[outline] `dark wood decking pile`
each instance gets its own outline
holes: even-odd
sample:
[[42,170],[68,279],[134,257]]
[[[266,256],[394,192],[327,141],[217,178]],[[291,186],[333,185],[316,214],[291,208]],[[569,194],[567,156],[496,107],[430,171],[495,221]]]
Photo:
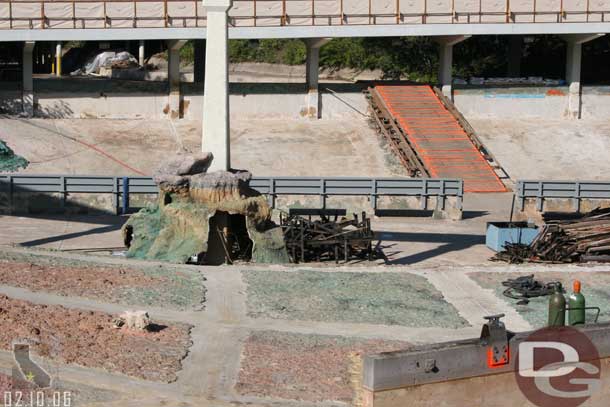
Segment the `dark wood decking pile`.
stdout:
[[331,220],[324,216],[316,220],[295,215],[282,216],[280,221],[289,255],[294,263],[315,261],[334,260],[338,262],[341,258],[346,262],[355,258],[365,258],[371,261],[374,255],[372,244],[375,235],[370,226],[370,220],[363,211],[360,221],[355,213],[352,219]]
[[497,254],[493,259],[515,263],[526,261],[534,261],[563,263],[586,262],[592,261],[597,262],[610,262],[610,208],[597,209],[577,219],[566,220],[552,219],[547,221],[536,238],[529,246],[517,244],[510,244],[506,246],[506,251]]

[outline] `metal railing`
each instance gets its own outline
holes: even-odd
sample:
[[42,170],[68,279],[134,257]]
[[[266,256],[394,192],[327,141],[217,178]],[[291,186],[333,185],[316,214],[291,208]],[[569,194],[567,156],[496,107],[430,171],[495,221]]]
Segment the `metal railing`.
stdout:
[[[250,183],[251,187],[267,197],[271,206],[275,207],[275,201],[278,196],[319,196],[321,208],[326,208],[326,198],[332,196],[363,196],[369,198],[373,209],[377,209],[378,197],[420,197],[421,209],[427,209],[428,197],[438,197],[441,209],[445,209],[445,202],[448,197],[455,197],[457,209],[462,209],[463,193],[463,181],[458,179],[396,178],[308,177],[253,177]],[[13,208],[13,196],[17,193],[60,193],[60,206],[65,206],[67,195],[77,193],[112,194],[114,206],[117,213],[129,211],[129,194],[158,194],[158,189],[151,177],[84,176],[76,175],[58,175],[0,174],[0,194],[7,194],[9,207]]]
[[369,196],[373,209],[377,209],[377,201],[379,197],[386,196],[421,197],[421,209],[427,209],[427,197],[434,196],[441,198],[441,209],[445,209],[445,201],[447,197],[454,196],[458,198],[457,208],[461,209],[463,194],[463,181],[456,179],[402,178],[370,178],[326,177],[254,177],[249,184],[252,188],[269,197],[271,207],[275,207],[275,198],[280,195],[316,195],[320,197],[321,208],[326,208],[326,198],[330,196]]
[[[536,0],[531,0],[531,10],[528,5],[511,6],[510,0],[506,0],[502,3],[480,0],[474,4],[456,6],[455,1],[448,2],[446,9],[440,11],[438,5],[427,0],[415,5],[399,0],[384,5],[383,9],[372,0],[361,0],[346,5],[343,0],[234,0],[234,7],[229,11],[230,25],[246,27],[269,26],[312,26],[402,24],[448,24],[523,23],[606,22],[610,9],[600,9],[590,0],[565,8],[563,0],[559,0],[556,9],[538,9]],[[205,27],[206,19],[201,0],[0,0],[0,29],[42,29],[65,28],[81,29],[94,28],[154,28]],[[367,12],[360,11],[367,8]]]
[[543,212],[545,199],[568,199],[572,200],[574,211],[579,212],[582,199],[594,200],[610,200],[610,181],[551,181],[529,180],[521,180],[517,182],[517,197],[520,202],[520,207],[522,211],[525,209],[525,203],[527,199],[536,199],[536,210]]

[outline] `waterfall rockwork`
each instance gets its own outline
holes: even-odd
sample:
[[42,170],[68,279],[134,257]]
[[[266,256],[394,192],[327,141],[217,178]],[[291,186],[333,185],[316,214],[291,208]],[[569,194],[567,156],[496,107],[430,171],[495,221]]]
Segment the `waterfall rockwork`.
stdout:
[[[158,202],[133,215],[123,227],[123,235],[129,247],[128,257],[184,263],[196,255],[202,262],[213,264],[218,257],[224,261],[228,250],[225,238],[232,233],[230,218],[236,215],[244,216],[248,236],[252,243],[251,261],[261,263],[289,263],[281,229],[271,221],[271,210],[264,196],[248,186],[252,175],[248,172],[239,170],[207,172],[213,158],[210,153],[180,154],[165,161],[152,176],[159,189]],[[213,239],[219,236],[224,240],[223,245],[214,244]]]

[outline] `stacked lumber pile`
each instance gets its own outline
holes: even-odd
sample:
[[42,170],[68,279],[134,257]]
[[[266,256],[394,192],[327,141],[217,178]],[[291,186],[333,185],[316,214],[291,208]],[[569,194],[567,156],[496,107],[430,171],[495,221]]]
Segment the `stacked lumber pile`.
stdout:
[[597,209],[577,219],[565,220],[547,220],[538,235],[529,246],[516,244],[510,244],[506,246],[506,251],[498,254],[492,259],[516,263],[524,261],[536,261],[562,263],[585,262],[610,262],[610,208]]
[[355,258],[365,258],[369,260],[373,259],[373,251],[372,242],[375,236],[370,226],[370,219],[366,217],[366,213],[363,212],[360,221],[355,213],[351,219],[331,220],[324,216],[316,220],[309,219],[296,215],[280,216],[280,224],[284,234],[284,238],[290,259],[293,263],[316,261],[333,260],[337,263],[341,258],[346,262]]

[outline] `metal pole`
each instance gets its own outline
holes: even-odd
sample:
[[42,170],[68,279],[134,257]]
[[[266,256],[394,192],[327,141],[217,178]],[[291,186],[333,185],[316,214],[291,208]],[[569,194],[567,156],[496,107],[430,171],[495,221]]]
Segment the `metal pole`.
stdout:
[[129,177],[124,176],[122,179],[122,214],[124,215],[128,213],[129,207]]

